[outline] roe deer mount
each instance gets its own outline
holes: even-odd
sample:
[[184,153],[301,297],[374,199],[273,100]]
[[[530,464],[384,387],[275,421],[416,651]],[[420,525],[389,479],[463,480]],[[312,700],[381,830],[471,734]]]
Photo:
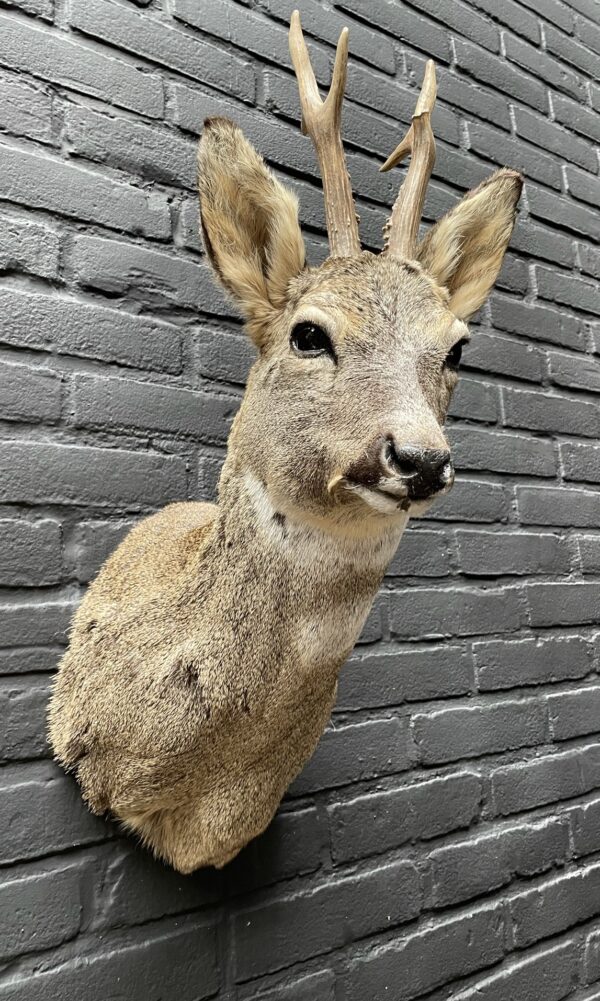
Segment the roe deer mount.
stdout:
[[50,703],[50,736],[57,759],[76,776],[93,813],[109,811],[158,855],[184,874],[207,864],[222,867],[269,824],[287,787],[316,748],[335,701],[338,673],[355,643],[408,520],[453,484],[452,460],[443,428],[470,316],[482,305],[496,278],[511,235],[522,182],[519,172],[503,168],[467,195],[419,240],[419,222],[436,151],[430,122],[436,91],[434,64],[430,61],[408,133],[381,169],[389,169],[410,154],[408,169],[385,232],[385,245],[380,255],[362,251],[340,130],[348,46],[347,28],[340,34],[329,96],[321,101],[296,11],[291,19],[290,50],[300,92],[303,131],[313,139],[321,171],[331,255],[320,267],[307,267],[295,196],[278,181],[232,120],[207,119],[199,148],[199,181],[202,228],[207,256],[216,276],[240,307],[259,352],[230,435],[217,504],[175,503],[138,524],[104,565],[78,610]]

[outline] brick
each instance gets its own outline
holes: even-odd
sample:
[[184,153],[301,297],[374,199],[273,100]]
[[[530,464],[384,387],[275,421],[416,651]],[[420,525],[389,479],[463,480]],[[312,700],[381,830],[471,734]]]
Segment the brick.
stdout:
[[600,537],[588,535],[579,535],[577,542],[579,550],[581,565],[584,574],[587,573],[593,574],[600,573]]
[[384,707],[408,702],[449,697],[468,693],[472,689],[473,673],[470,659],[463,647],[444,644],[437,647],[407,648],[393,647],[351,659],[342,670],[338,689],[337,708],[341,710]]
[[65,110],[64,133],[71,155],[111,166],[144,179],[187,188],[194,190],[197,182],[196,148],[194,144],[181,138],[174,130],[168,130],[122,118],[111,117],[77,105],[68,105]]
[[588,583],[551,583],[532,584],[527,587],[530,621],[533,626],[552,625],[566,625],[583,624],[595,621],[600,595],[600,584]]
[[194,879],[187,879],[169,867],[157,864],[149,852],[143,850],[134,842],[115,841],[106,846],[105,850],[89,859],[98,875],[94,881],[94,908],[91,926],[94,931],[112,928],[133,926],[155,919],[208,906],[216,901],[222,892],[222,877],[214,870],[205,870]]
[[459,564],[463,573],[475,576],[490,576],[533,574],[557,574],[568,573],[570,569],[570,561],[568,547],[565,539],[555,534],[541,533],[486,532],[473,530],[459,530],[457,534],[459,553]]
[[580,166],[593,172],[597,171],[597,162],[593,145],[589,142],[575,135],[556,122],[550,122],[547,118],[537,115],[529,110],[515,105],[513,109],[517,135],[547,152],[555,154],[567,163],[576,163]]
[[556,119],[570,129],[596,142],[600,141],[600,125],[597,114],[583,105],[560,95],[553,95],[553,108]]
[[559,274],[548,268],[536,264],[535,273],[538,291],[540,296],[563,305],[567,305],[594,314],[597,310],[597,284],[573,275]]
[[200,1001],[215,994],[219,987],[214,929],[196,920],[170,928],[162,925],[156,930],[143,930],[124,942],[104,941],[102,950],[82,957],[75,957],[57,966],[21,976],[17,973],[10,981],[0,985],[0,996],[18,1001],[41,1001],[60,992],[72,997],[85,997],[87,1001],[101,1001],[111,995],[117,1001],[127,997],[129,1001],[157,1001],[168,992],[176,992],[179,1001]]
[[447,576],[451,572],[452,566],[452,555],[450,541],[443,532],[416,530],[411,529],[402,536],[401,544],[387,569],[386,577],[406,576],[439,577]]
[[61,527],[59,523],[51,519],[42,519],[37,522],[7,518],[0,520],[0,586],[30,587],[54,584],[60,580],[62,572]]
[[65,644],[69,624],[76,607],[73,600],[59,600],[25,602],[17,600],[13,603],[3,603],[0,607],[2,626],[0,642],[3,647]]
[[54,12],[54,0],[7,0],[8,6],[16,7],[29,14],[48,20],[52,20]]
[[334,974],[330,971],[320,971],[268,991],[257,996],[257,1001],[334,1001]]
[[0,188],[0,196],[30,207],[44,209],[62,215],[80,218],[112,228],[164,239],[170,235],[170,220],[166,198],[156,193],[147,194],[134,186],[118,182],[60,160],[55,160],[3,145],[2,154],[5,171],[4,182]]
[[206,378],[218,380],[244,386],[251,366],[256,359],[256,351],[251,341],[243,332],[234,333],[202,326],[194,335],[195,354],[200,374]]
[[600,726],[599,722],[600,706],[600,688],[587,686],[575,691],[563,691],[554,695],[550,695],[547,700],[552,734],[555,740],[563,740],[599,731]]
[[3,317],[0,341],[13,346],[109,361],[132,367],[176,373],[181,372],[181,345],[179,332],[173,325],[129,313],[123,310],[110,309],[71,297],[41,294],[5,288],[0,290],[0,307]]
[[511,245],[515,248],[534,257],[560,264],[566,267],[573,267],[575,262],[575,242],[573,237],[561,234],[548,228],[537,225],[530,219],[517,221],[511,240]]
[[0,14],[0,63],[19,72],[28,72],[37,77],[151,117],[162,117],[164,105],[162,83],[158,75],[141,71],[123,60],[71,38],[63,32],[56,33],[41,29],[27,22]]
[[4,959],[58,946],[74,937],[80,930],[83,907],[82,897],[83,867],[77,864],[67,865],[51,869],[40,869],[30,873],[22,869],[6,873],[0,882],[0,953]]
[[598,203],[600,199],[600,180],[568,164],[565,168],[565,174],[569,193],[575,198],[579,200],[584,201],[595,207]]
[[518,485],[516,489],[519,517],[522,524],[546,525],[572,527],[597,527],[597,517],[599,498],[598,493],[581,489],[522,487]]
[[[54,671],[64,651],[62,648],[50,646],[46,647],[31,646],[18,648],[10,650],[0,648],[0,674],[6,675],[19,674],[27,674],[33,671],[37,672]],[[5,605],[3,611],[7,611]]]
[[560,167],[556,160],[516,140],[508,138],[491,127],[478,123],[468,123],[469,149],[500,166],[510,163],[511,167],[521,171],[527,178],[532,177],[554,188],[561,190],[562,178]]
[[504,424],[510,427],[529,429],[549,433],[572,434],[590,437],[597,437],[600,430],[600,414],[595,404],[534,391],[502,389],[504,408]]
[[[442,66],[436,69],[436,75],[439,81],[438,88],[445,101],[456,108],[462,117],[468,114],[470,120],[472,116],[492,123],[497,127],[510,132],[511,124],[509,108],[505,99],[495,92],[474,86],[470,79],[458,76]],[[421,71],[420,81],[423,75]]]
[[597,80],[600,76],[600,57],[589,48],[558,30],[551,25],[546,25],[544,32],[546,49],[553,55],[573,66],[581,74]]
[[122,506],[134,510],[147,506],[156,506],[186,497],[186,473],[184,461],[178,457],[131,451],[122,449],[30,442],[3,443],[0,447],[0,463],[2,470],[0,485],[0,502],[39,504],[90,504],[101,507]]
[[148,58],[158,64],[243,99],[253,100],[254,95],[254,73],[250,63],[226,50],[189,34],[158,19],[131,10],[108,0],[74,0],[70,10],[70,23],[77,30],[115,46]]
[[403,719],[392,718],[336,727],[325,731],[312,758],[292,785],[290,791],[292,795],[302,795],[319,789],[337,787],[376,776],[401,772],[410,766],[407,725]]
[[117,547],[133,526],[134,522],[120,520],[116,522],[96,521],[86,521],[76,525],[69,551],[69,555],[73,562],[77,579],[83,583],[89,582],[96,574],[105,561]]
[[238,398],[221,396],[155,383],[144,382],[128,379],[98,378],[91,376],[76,376],[72,383],[70,397],[73,423],[79,427],[94,427],[131,428],[139,430],[157,430],[178,435],[184,434],[209,443],[225,441],[233,418],[240,402]]
[[540,304],[530,305],[503,296],[493,295],[490,300],[492,323],[503,330],[522,336],[580,350],[585,350],[585,336],[582,322],[564,310],[560,311]]
[[0,851],[2,863],[9,863],[22,859],[28,859],[107,838],[112,832],[108,824],[89,813],[82,800],[74,779],[68,778],[49,762],[38,762],[29,764],[10,765],[2,769],[0,809],[4,834]]
[[453,1001],[502,1001],[509,997],[517,998],[521,1001],[559,1001],[571,995],[577,971],[578,957],[576,945],[571,942],[559,944],[503,965],[498,971],[477,982],[474,986],[458,993],[453,996]]
[[600,932],[596,932],[592,931],[586,938],[585,943],[584,960],[584,970],[583,979],[586,984],[594,983],[600,980]]
[[[305,809],[278,812],[264,833],[249,843],[225,871],[229,894],[240,894],[296,876],[320,870],[323,843],[327,836],[322,830],[317,810],[313,807]],[[122,906],[130,906],[124,901]]]
[[577,806],[570,812],[572,825],[574,852],[575,857],[581,857],[598,851],[600,847],[600,799],[595,798],[588,802]]
[[497,813],[503,816],[577,796],[593,787],[585,778],[582,771],[580,751],[568,751],[552,754],[541,758],[518,762],[496,768],[491,773],[492,792]]
[[594,240],[598,240],[600,236],[600,224],[595,213],[589,207],[531,184],[527,187],[527,199],[530,211],[533,216]]
[[393,635],[413,639],[451,635],[475,635],[489,632],[509,632],[519,628],[521,617],[519,596],[515,589],[496,589],[474,588],[439,589],[413,588],[403,591],[395,592],[390,595],[390,625]]
[[457,773],[385,791],[361,796],[346,802],[332,805],[328,808],[331,830],[332,855],[336,862],[347,861],[396,848],[415,838],[428,840],[458,829],[469,827],[479,812],[481,796],[481,780],[474,772],[462,771]]
[[530,476],[553,477],[556,471],[554,454],[551,442],[508,432],[499,433],[471,428],[453,426],[448,430],[457,469],[482,470],[505,473],[522,473],[525,469]]
[[496,825],[494,830],[438,848],[429,854],[432,877],[432,906],[443,907],[489,893],[509,884],[515,877],[530,877],[565,862],[569,852],[569,830],[566,821],[552,817],[537,823]]
[[61,378],[49,369],[18,364],[0,362],[0,403],[3,419],[17,421],[54,423],[59,419],[61,410]]
[[229,316],[232,310],[214,284],[206,265],[175,256],[172,251],[168,253],[156,251],[139,244],[104,239],[93,236],[79,236],[76,241],[72,254],[72,261],[76,280],[85,287],[95,288],[108,293],[131,293],[134,298],[141,293],[145,301],[158,307],[180,307]]
[[[420,910],[420,887],[418,871],[411,863],[397,862],[349,878],[337,878],[335,882],[323,884],[314,890],[271,901],[255,908],[242,910],[234,920],[234,935],[237,948],[236,965],[236,981],[242,981],[325,952],[373,933],[394,927],[415,917]],[[268,955],[260,944],[267,935],[269,943]]]
[[0,679],[0,704],[3,721],[3,730],[0,739],[0,758],[4,761],[26,759],[47,756],[48,750],[46,735],[46,711],[49,692],[49,685],[47,677],[20,679],[15,676],[9,679]]
[[586,94],[585,84],[580,75],[574,72],[550,55],[531,45],[526,42],[507,33],[505,37],[505,49],[508,59],[532,73],[543,78],[544,82],[555,90],[562,91],[579,100],[585,100]]
[[398,1001],[408,1001],[456,979],[492,965],[503,957],[504,925],[500,906],[488,904],[432,925],[419,931],[401,936],[370,952],[353,960],[342,980],[344,1001],[363,1001],[366,996],[372,1001],[386,1001],[392,989]]
[[578,243],[578,253],[581,270],[585,273],[589,274],[596,278],[600,278],[600,253],[594,248],[582,243]]
[[546,708],[540,700],[526,700],[499,702],[493,705],[486,704],[452,707],[415,715],[413,719],[413,733],[420,759],[424,764],[429,765],[500,752],[526,746],[532,746],[543,742],[546,734]]
[[592,865],[584,872],[565,873],[538,887],[518,894],[511,898],[509,906],[513,924],[513,934],[516,947],[521,948],[554,934],[597,915],[600,910],[600,865]]
[[456,32],[466,37],[471,41],[494,52],[499,52],[499,32],[496,26],[486,17],[482,17],[466,4],[447,0],[437,0],[430,4],[425,0],[413,0],[413,5],[419,9],[430,18],[434,18],[449,30]]
[[[575,442],[565,442],[560,445],[560,450],[564,479],[569,480],[576,480],[594,483],[600,482],[600,447],[594,445]],[[585,506],[585,498],[582,496],[582,501]]]
[[539,20],[512,0],[505,0],[501,7],[492,0],[470,0],[472,6],[477,8],[490,17],[506,25],[518,34],[522,35],[536,44],[540,41],[540,35]]
[[452,398],[449,410],[449,414],[454,417],[462,417],[466,419],[491,423],[495,423],[499,414],[499,395],[497,387],[480,381],[463,377],[459,381]]
[[[469,42],[456,38],[454,42],[458,69],[478,81],[515,98],[543,112],[547,112],[547,99],[545,87],[541,82],[524,73],[502,58],[483,51]],[[509,36],[511,47],[518,41]]]
[[570,34],[573,29],[573,13],[562,0],[522,0],[525,6],[532,9],[538,16],[557,25],[560,28]]
[[[58,278],[59,258],[59,239],[56,230],[46,225],[2,215],[0,219],[0,271],[16,271],[35,275],[42,278],[53,279]],[[9,318],[5,316],[3,322],[7,322]]]
[[381,29],[400,41],[409,43],[420,49],[426,48],[428,57],[440,59],[447,63],[450,57],[448,34],[440,27],[429,22],[427,26],[427,35],[426,42],[423,36],[423,18],[408,7],[401,12],[393,0],[383,0],[374,11],[370,10],[367,18],[362,0],[336,0],[336,6]]
[[593,358],[585,355],[577,356],[568,355],[563,353],[551,351],[548,355],[550,378],[553,383],[568,388],[584,389],[593,392],[600,392],[600,368],[597,361]]
[[583,677],[589,673],[592,665],[588,646],[583,638],[551,636],[546,638],[511,641],[488,641],[478,642],[473,645],[473,652],[477,670],[478,687],[482,691],[493,691],[528,685],[544,684]]
[[470,480],[461,477],[455,483],[451,491],[436,503],[424,517],[430,519],[452,521],[482,522],[505,521],[508,513],[507,499],[503,488],[500,484],[477,480]]
[[26,137],[42,143],[52,144],[52,99],[50,93],[39,86],[4,73],[1,78],[0,97],[0,128],[13,135]]

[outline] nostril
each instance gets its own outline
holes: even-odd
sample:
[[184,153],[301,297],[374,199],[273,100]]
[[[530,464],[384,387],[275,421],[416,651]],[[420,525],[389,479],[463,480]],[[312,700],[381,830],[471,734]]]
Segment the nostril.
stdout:
[[412,478],[418,475],[419,471],[419,465],[415,458],[412,450],[402,449],[397,449],[394,442],[390,440],[387,444],[386,449],[386,457],[388,462],[393,468],[401,476],[406,479]]

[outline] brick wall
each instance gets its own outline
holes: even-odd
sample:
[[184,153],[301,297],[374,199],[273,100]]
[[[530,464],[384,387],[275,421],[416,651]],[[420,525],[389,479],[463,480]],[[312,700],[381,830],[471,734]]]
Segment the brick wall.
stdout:
[[43,716],[50,679],[66,640],[69,619],[93,573],[136,519],[174,499],[211,497],[252,351],[204,265],[197,230],[194,151],[202,119],[214,113],[231,115],[300,195],[309,253],[314,262],[326,255],[321,195],[312,150],[297,128],[297,98],[287,53],[288,0],[0,0],[0,312],[1,448],[0,827],[0,1000],[5,1001],[251,1001],[444,1001],[590,1001],[600,998],[600,701],[597,622],[600,605],[600,392],[598,297],[600,86],[600,9],[596,0],[301,0],[317,77],[327,84],[339,28],[352,27],[345,135],[366,245],[375,248],[401,175],[376,173],[408,122],[427,55],[439,67],[438,158],[425,216],[435,218],[500,163],[521,168],[528,178],[520,218],[498,287],[479,319],[449,423],[461,478],[450,496],[409,529],[341,683],[335,719],[267,834],[224,871],[179,877],[84,809],[76,788],[49,760]]

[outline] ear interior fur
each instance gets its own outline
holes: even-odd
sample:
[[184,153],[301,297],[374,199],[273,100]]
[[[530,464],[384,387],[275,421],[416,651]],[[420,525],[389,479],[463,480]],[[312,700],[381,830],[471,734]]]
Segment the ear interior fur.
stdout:
[[522,187],[523,179],[519,172],[505,168],[497,172],[465,196],[461,202],[431,228],[418,247],[417,258],[422,265],[449,294],[449,308],[461,319],[466,320],[483,304],[497,277],[513,230],[517,205]]
[[283,307],[289,280],[304,268],[305,252],[298,220],[297,197],[278,181],[235,123],[225,118],[206,119],[198,154],[201,223],[207,254],[218,279],[237,302],[248,322],[249,331],[258,345],[262,343],[267,325],[276,311]]

